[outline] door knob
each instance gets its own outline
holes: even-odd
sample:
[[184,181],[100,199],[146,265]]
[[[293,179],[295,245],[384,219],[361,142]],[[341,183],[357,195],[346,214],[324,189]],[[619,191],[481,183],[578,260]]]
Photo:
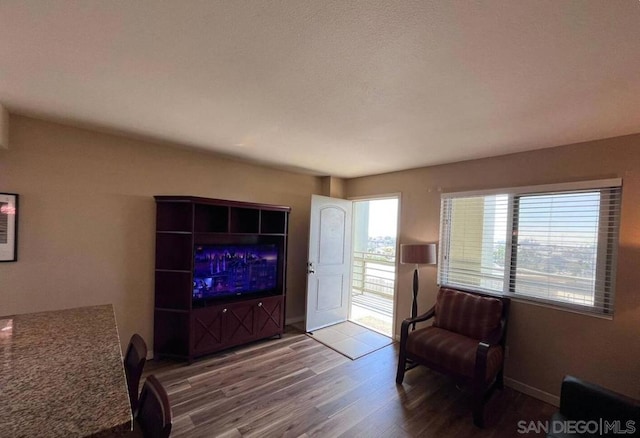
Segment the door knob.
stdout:
[[315,268],[314,270],[313,264],[312,262],[308,262],[308,273],[310,274],[314,274],[315,272]]

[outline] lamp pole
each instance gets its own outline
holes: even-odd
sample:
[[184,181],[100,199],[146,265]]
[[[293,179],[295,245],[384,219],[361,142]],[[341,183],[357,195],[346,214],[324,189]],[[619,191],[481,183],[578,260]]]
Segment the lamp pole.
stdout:
[[[419,289],[419,265],[424,264],[436,264],[436,244],[432,243],[426,243],[422,244],[401,244],[401,264],[414,264],[413,283],[413,300],[411,310],[411,319],[417,317],[417,297]],[[415,330],[416,324],[415,321],[412,325],[412,331]]]
[[[418,271],[419,267],[416,263],[413,276],[413,299],[411,311],[411,319],[415,318],[417,315],[417,298],[419,287],[419,275]],[[416,323],[414,322],[412,325],[412,331],[415,330]]]

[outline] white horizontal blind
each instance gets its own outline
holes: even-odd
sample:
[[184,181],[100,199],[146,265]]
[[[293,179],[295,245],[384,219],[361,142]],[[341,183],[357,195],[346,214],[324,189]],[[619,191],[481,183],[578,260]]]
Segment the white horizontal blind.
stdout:
[[519,294],[591,308],[600,313],[609,313],[612,309],[613,295],[612,278],[617,240],[620,205],[620,187],[591,190],[523,195],[515,197],[513,227],[518,231],[513,240],[511,262],[511,289]]
[[477,289],[485,291],[502,293],[505,287],[505,277],[510,268],[505,265],[505,255],[510,198],[505,194],[484,196],[480,195],[464,197],[443,197],[441,209],[441,230],[439,276],[439,284]]
[[620,184],[609,187],[599,182],[594,182],[594,188],[566,189],[554,185],[553,191],[537,192],[535,187],[509,189],[502,193],[447,194],[442,196],[439,284],[481,290],[572,307],[582,311],[606,314],[612,314],[621,195]]

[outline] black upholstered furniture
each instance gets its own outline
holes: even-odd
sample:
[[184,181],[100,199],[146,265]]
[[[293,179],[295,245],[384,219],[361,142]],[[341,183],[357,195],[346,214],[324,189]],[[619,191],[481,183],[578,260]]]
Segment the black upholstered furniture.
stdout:
[[[549,427],[548,438],[564,438],[602,436],[607,437],[640,437],[640,402],[629,398],[589,382],[584,381],[572,376],[566,376],[563,380],[561,389],[560,408],[558,412],[553,415]],[[580,431],[586,433],[574,433]]]
[[[458,382],[471,388],[473,396],[473,414],[474,424],[479,427],[484,427],[484,405],[494,388],[503,388],[503,368],[507,321],[510,299],[460,291],[448,288],[441,288],[438,293],[435,306],[422,315],[404,320],[401,329],[400,348],[396,382],[401,385],[406,371],[418,365],[423,365],[452,377]],[[433,319],[432,325],[409,331],[410,325]]]

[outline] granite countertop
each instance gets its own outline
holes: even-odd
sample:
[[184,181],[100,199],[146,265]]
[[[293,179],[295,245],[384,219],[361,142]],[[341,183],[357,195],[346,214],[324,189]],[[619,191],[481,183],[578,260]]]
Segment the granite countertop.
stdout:
[[0,437],[81,437],[130,430],[132,419],[114,311],[112,305],[105,305],[64,310],[0,317]]

